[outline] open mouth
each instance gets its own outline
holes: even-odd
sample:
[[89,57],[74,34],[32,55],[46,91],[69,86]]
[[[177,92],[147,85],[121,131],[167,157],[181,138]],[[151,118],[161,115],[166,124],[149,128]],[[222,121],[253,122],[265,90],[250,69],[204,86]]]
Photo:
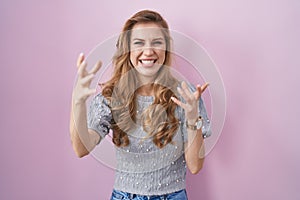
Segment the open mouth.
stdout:
[[146,66],[150,65],[154,65],[152,64],[156,63],[157,59],[140,59],[139,62],[144,65],[148,65]]

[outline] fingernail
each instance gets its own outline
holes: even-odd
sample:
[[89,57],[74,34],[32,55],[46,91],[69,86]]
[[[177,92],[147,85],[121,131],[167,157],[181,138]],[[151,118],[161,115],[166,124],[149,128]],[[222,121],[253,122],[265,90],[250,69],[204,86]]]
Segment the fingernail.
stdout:
[[84,54],[82,51],[79,56],[82,57]]

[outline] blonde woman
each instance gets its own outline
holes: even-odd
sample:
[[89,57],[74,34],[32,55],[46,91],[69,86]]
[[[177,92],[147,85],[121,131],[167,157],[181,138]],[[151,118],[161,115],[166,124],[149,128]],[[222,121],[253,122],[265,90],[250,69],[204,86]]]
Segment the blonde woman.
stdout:
[[77,64],[78,68],[78,79],[73,92],[70,126],[71,139],[75,153],[80,157],[86,156],[97,144],[101,145],[101,141],[112,129],[113,133],[112,140],[116,148],[117,165],[115,171],[115,183],[110,200],[125,199],[171,199],[183,200],[187,199],[185,187],[186,167],[194,174],[198,174],[203,165],[204,159],[204,138],[211,134],[209,120],[201,96],[209,84],[194,87],[178,80],[171,74],[171,39],[167,22],[156,11],[144,10],[137,13],[127,20],[117,42],[117,49],[113,59],[114,70],[111,79],[105,83],[101,84],[102,90],[100,94],[95,95],[87,112],[86,99],[97,91],[90,88],[90,84],[101,65],[99,61],[89,73],[86,69],[87,64],[83,54],[79,56]]

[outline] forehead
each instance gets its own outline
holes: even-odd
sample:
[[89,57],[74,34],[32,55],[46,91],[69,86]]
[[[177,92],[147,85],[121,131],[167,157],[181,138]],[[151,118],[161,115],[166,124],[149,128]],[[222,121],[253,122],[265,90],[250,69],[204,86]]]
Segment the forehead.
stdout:
[[149,39],[164,38],[163,31],[162,33],[162,28],[158,25],[154,23],[141,23],[134,25],[134,26],[131,33],[131,40],[136,39]]

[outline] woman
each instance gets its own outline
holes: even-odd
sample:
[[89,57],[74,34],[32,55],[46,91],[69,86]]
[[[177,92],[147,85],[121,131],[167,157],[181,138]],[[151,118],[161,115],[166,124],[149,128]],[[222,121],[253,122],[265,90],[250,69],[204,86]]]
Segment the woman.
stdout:
[[170,71],[171,61],[171,39],[167,23],[157,12],[144,10],[137,13],[126,22],[117,42],[117,50],[113,59],[114,72],[110,80],[102,85],[102,92],[92,99],[88,113],[86,109],[86,99],[97,91],[89,88],[92,79],[101,66],[99,61],[89,73],[86,69],[87,64],[82,53],[79,57],[77,62],[78,70],[78,79],[73,92],[72,109],[70,124],[71,139],[74,150],[79,157],[87,155],[108,134],[109,130],[113,130],[113,142],[116,148],[117,166],[115,172],[115,182],[111,200],[122,199],[187,199],[185,188],[186,165],[193,175],[198,173],[203,166],[204,158],[204,149],[203,138],[210,136],[209,122],[201,96],[209,84],[194,87],[180,81],[173,77]]

